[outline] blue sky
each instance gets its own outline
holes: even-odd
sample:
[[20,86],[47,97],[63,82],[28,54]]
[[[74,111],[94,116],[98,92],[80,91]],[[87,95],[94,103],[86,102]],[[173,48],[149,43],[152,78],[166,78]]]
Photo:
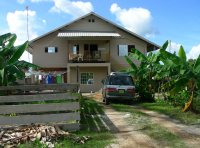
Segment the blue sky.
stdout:
[[8,32],[12,32],[18,35],[17,43],[20,44],[27,40],[26,21],[26,14],[25,7],[29,6],[29,38],[32,39],[63,25],[83,15],[92,11],[111,21],[120,25],[154,42],[159,45],[161,45],[167,40],[171,41],[170,51],[172,52],[177,51],[181,43],[183,45],[187,53],[188,58],[196,58],[200,53],[200,4],[200,0],[169,0],[165,1],[161,0],[78,0],[80,1],[74,0],[1,0],[0,5],[1,10],[0,11],[0,34]]

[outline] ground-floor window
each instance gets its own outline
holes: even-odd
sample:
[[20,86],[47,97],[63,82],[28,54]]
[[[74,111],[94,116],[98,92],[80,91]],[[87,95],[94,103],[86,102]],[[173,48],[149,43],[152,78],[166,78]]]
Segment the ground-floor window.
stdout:
[[85,73],[81,73],[81,84],[93,84],[94,83],[94,79],[93,75],[95,74],[86,72]]

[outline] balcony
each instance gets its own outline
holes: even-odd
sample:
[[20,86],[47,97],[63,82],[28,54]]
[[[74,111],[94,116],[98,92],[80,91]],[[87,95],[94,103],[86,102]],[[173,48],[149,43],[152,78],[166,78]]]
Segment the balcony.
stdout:
[[109,54],[106,52],[98,51],[94,51],[90,53],[88,53],[86,52],[77,54],[69,53],[69,61],[67,62],[72,63],[104,63],[109,62]]

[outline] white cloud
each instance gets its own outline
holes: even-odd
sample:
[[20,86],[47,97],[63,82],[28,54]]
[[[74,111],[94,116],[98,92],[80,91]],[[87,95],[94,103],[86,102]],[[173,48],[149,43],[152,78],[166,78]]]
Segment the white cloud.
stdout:
[[200,44],[197,45],[192,47],[192,48],[187,54],[187,58],[190,59],[197,59],[200,54]]
[[23,2],[24,4],[25,0],[17,0],[17,2],[22,4]]
[[71,15],[75,18],[90,12],[93,11],[93,6],[91,2],[76,1],[64,0],[52,0],[54,1],[54,5],[51,9],[51,12],[56,12],[58,13],[63,12]]
[[[10,12],[7,14],[7,22],[9,27],[9,31],[13,33],[17,34],[17,39],[16,44],[20,44],[28,40],[27,33],[27,12],[25,9],[24,11],[20,11]],[[29,38],[30,40],[38,36],[37,32],[35,31],[37,26],[36,19],[36,12],[34,11],[29,10],[28,12],[29,18],[29,34]]]
[[142,8],[135,8],[123,9],[118,6],[118,4],[114,3],[113,3],[110,8],[110,12],[114,14],[116,17],[116,18],[125,28],[130,30],[138,34],[143,35],[147,37],[152,37],[155,32],[153,28],[152,27],[152,23],[151,25],[152,19],[151,13],[148,9]]
[[[10,12],[7,14],[7,21],[9,29],[9,32],[14,33],[17,35],[17,39],[15,44],[18,45],[24,43],[27,39],[28,41],[27,30],[27,12],[25,9],[24,11],[20,11]],[[29,18],[29,40],[30,40],[37,37],[38,35],[36,30],[39,25],[36,19],[36,12],[34,11],[29,10],[28,12]],[[28,57],[28,53],[26,52],[25,52],[20,59],[22,60],[30,61]],[[31,56],[29,56],[30,58],[31,60]]]
[[173,42],[170,41],[166,50],[172,53],[174,53],[178,54],[181,44]]
[[[200,44],[197,45],[192,47],[192,49],[188,52],[186,53],[187,59],[197,59],[200,54]],[[170,42],[166,50],[172,53],[174,53],[174,51],[177,55],[178,54],[181,44],[173,42],[172,41],[170,45]]]

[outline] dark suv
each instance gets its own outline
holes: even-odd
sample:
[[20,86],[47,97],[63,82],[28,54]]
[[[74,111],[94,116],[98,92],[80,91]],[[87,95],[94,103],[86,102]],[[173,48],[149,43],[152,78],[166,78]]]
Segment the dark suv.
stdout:
[[121,100],[125,100],[123,99],[129,100],[133,100],[133,99],[135,95],[135,86],[132,77],[125,73],[114,72],[109,75],[102,81],[103,85],[102,91],[103,101],[105,104],[109,104],[109,101],[118,99]]

